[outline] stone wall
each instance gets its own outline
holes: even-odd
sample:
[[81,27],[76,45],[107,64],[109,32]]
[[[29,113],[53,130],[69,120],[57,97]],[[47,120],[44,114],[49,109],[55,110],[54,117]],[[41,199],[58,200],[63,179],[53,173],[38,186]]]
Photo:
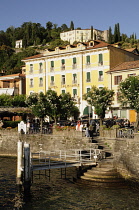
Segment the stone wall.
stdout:
[[24,142],[26,142],[30,144],[31,150],[32,152],[36,152],[39,151],[40,147],[41,146],[43,150],[49,151],[56,150],[72,149],[85,148],[92,146],[89,139],[85,137],[84,137],[82,132],[73,130],[69,131],[57,131],[52,134],[46,135],[48,134],[25,134],[18,134],[17,130],[2,130],[4,129],[0,130],[0,155],[16,155],[17,153],[17,142],[20,140]]
[[133,139],[120,139],[115,141],[114,152],[114,157],[115,165],[119,172],[126,178],[133,178],[139,181],[139,134],[135,134],[135,138]]
[[138,178],[139,180],[139,133],[135,133],[137,134],[134,134],[134,138],[129,139],[119,138],[114,138],[104,137],[100,137],[100,139],[103,139],[104,145],[106,145],[110,148],[113,155],[114,160],[114,164],[117,169],[124,177],[129,179],[133,178],[139,181]]

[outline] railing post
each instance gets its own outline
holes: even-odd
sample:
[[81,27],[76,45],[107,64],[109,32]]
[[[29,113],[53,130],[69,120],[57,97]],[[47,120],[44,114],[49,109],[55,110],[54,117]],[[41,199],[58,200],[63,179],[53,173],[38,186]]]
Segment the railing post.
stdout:
[[31,171],[30,156],[30,144],[26,143],[24,143],[24,190],[28,192],[30,191],[31,181]]
[[23,168],[22,170],[23,164],[23,143],[20,141],[18,141],[17,146],[17,174],[16,181],[17,185],[21,185],[20,186],[22,185],[22,180],[23,182],[22,178]]

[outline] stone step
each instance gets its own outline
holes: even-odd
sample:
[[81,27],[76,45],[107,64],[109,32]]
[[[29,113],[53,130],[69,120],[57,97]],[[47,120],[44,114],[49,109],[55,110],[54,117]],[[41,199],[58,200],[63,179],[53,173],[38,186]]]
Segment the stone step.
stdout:
[[119,179],[120,178],[117,174],[113,175],[105,175],[107,174],[103,175],[97,174],[98,175],[94,174],[94,175],[88,173],[84,173],[84,176],[89,178],[90,176],[90,178],[99,179],[104,179],[102,180],[107,179],[109,180],[114,179]]
[[96,178],[84,176],[81,176],[81,179],[90,180],[91,181],[105,183],[118,183],[126,181],[122,178],[103,178],[105,179],[101,178]]
[[98,171],[92,170],[89,170],[83,174],[86,175],[87,174],[95,176],[101,175],[99,176],[106,176],[104,175],[109,176],[118,176],[120,175],[116,172],[118,171],[106,171],[96,170]]

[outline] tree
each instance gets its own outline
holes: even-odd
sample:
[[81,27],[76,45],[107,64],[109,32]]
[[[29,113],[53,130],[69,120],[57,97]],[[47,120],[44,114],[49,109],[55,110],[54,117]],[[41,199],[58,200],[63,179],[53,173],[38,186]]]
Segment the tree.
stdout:
[[70,26],[70,30],[74,30],[74,25],[73,21],[71,21]]
[[94,37],[93,34],[93,26],[91,26],[91,39],[92,41]]
[[113,38],[112,34],[112,30],[110,26],[109,28],[108,39],[108,43],[111,44],[112,44],[112,40]]
[[26,107],[27,106],[25,102],[26,100],[26,96],[24,95],[15,95],[12,99],[12,106],[17,107]]
[[136,110],[137,114],[136,123],[136,125],[134,126],[139,127],[139,76],[131,76],[127,78],[124,81],[120,82],[118,89],[118,99],[122,106],[123,106]]
[[5,94],[1,94],[0,97],[0,106],[12,106],[12,97],[9,95]]
[[74,116],[76,119],[78,115],[79,117],[79,110],[76,106],[75,103],[72,98],[70,93],[63,93],[59,96],[60,104],[60,117],[66,119],[72,116]]
[[105,116],[105,112],[111,105],[113,100],[114,92],[113,90],[109,90],[109,89],[105,87],[101,88],[97,88],[96,86],[93,86],[88,93],[84,94],[83,98],[87,101],[89,105],[94,106],[95,110],[96,115],[97,114],[100,119],[100,124],[102,124],[102,120],[103,120]]
[[30,109],[31,107],[32,113],[33,114],[39,118],[41,123],[40,128],[41,126],[41,133],[42,131],[42,126],[43,120],[46,115],[48,115],[49,111],[49,102],[46,97],[46,95],[45,95],[41,92],[42,93],[37,94],[39,93],[34,93],[27,97],[26,101],[26,105],[27,104]]

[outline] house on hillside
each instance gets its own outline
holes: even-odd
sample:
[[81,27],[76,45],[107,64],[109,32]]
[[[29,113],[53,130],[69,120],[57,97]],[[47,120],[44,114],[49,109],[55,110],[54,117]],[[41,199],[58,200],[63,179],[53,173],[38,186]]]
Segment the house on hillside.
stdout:
[[[26,94],[29,95],[34,92],[38,93],[43,91],[44,95],[49,88],[55,91],[59,94],[69,92],[76,102],[78,107],[80,111],[80,116],[85,115],[90,115],[93,119],[97,117],[95,113],[93,107],[91,110],[88,106],[87,102],[83,100],[83,95],[88,92],[93,85],[99,88],[106,87],[113,89],[113,83],[111,83],[111,77],[107,72],[114,68],[116,66],[124,62],[130,61],[134,61],[139,60],[139,55],[133,53],[115,46],[99,40],[95,40],[84,43],[79,43],[75,45],[69,45],[62,47],[57,47],[53,50],[47,50],[42,54],[37,55],[25,58],[26,59],[21,60],[25,62],[26,74]],[[105,117],[111,117],[112,113],[108,110]]]
[[72,44],[76,41],[77,42],[88,42],[90,40],[102,40],[107,42],[108,40],[108,30],[100,31],[102,30],[93,29],[93,35],[91,35],[91,29],[76,29],[74,30],[68,31],[60,33],[60,36],[61,40],[66,41],[67,41],[71,44]]

